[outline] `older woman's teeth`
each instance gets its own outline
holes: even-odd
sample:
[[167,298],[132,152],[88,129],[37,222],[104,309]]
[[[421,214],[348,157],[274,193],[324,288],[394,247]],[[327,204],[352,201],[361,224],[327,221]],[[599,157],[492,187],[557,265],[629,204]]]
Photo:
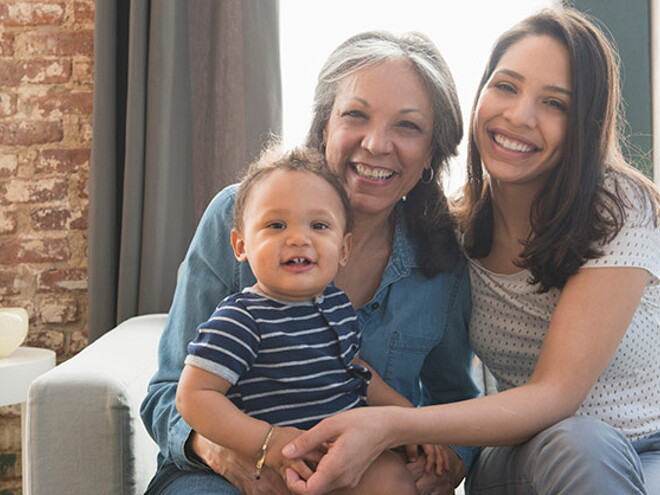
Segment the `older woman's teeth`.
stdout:
[[520,142],[509,139],[499,134],[494,134],[493,138],[497,144],[508,150],[520,152],[530,152],[535,150],[536,148]]
[[361,164],[356,164],[354,168],[359,175],[365,178],[375,180],[384,180],[389,178],[393,176],[394,172],[389,170],[381,169],[377,169],[365,166]]

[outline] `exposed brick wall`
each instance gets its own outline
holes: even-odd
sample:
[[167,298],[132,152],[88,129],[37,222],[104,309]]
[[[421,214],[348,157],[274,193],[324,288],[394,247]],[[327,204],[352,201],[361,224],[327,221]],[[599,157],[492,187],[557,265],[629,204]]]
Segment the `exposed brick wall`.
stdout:
[[[93,65],[94,0],[70,0],[38,1],[1,0],[0,5],[0,307],[24,306],[30,314],[30,327],[26,345],[56,350],[60,362],[72,356],[87,344],[87,228],[89,159],[91,140]],[[21,489],[20,406],[0,407],[0,495],[18,495]]]

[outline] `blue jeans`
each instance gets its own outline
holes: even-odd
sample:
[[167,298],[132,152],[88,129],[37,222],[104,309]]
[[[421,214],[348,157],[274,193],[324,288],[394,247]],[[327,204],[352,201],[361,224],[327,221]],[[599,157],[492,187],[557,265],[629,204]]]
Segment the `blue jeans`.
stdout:
[[660,494],[660,431],[649,437],[632,442],[632,444],[639,456],[641,461],[644,474],[646,488],[649,495],[656,494]]
[[203,495],[241,495],[241,493],[223,477],[209,470],[189,471],[181,471],[173,463],[165,463],[158,469],[156,474],[150,483],[144,495],[174,495],[178,494]]
[[660,433],[631,443],[621,432],[596,419],[582,416],[576,416],[567,419],[541,432],[525,443],[515,446],[485,448],[475,461],[466,484],[466,493],[470,495],[504,495],[617,494],[660,494]]

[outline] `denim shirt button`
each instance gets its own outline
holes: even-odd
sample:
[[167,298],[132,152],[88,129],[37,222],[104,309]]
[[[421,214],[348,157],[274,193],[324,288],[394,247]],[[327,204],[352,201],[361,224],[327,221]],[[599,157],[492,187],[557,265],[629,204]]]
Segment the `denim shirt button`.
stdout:
[[379,308],[380,304],[379,302],[373,302],[370,306],[372,310],[375,310]]

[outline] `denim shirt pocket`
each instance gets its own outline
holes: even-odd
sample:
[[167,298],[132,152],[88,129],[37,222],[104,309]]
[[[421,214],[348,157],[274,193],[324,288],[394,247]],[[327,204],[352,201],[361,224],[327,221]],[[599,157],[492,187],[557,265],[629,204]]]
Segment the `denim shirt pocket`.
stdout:
[[386,379],[391,383],[396,383],[395,388],[399,389],[413,404],[418,405],[421,396],[419,376],[424,360],[431,350],[437,343],[438,339],[396,330],[390,336],[386,369]]

